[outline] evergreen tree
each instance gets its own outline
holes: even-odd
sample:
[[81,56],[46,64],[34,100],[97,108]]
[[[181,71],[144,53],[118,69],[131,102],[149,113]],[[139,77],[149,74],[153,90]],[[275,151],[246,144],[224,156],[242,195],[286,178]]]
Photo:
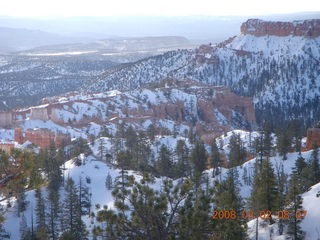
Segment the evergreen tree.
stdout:
[[295,162],[295,168],[298,175],[302,175],[301,174],[303,170],[303,169],[307,167],[307,163],[306,163],[304,158],[302,157],[301,152]]
[[49,149],[44,151],[45,157],[45,170],[47,174],[49,183],[48,187],[54,191],[56,191],[60,188],[62,181],[62,172],[60,167],[61,165],[58,158],[57,157],[57,152],[54,143],[52,143],[49,148]]
[[125,134],[125,145],[128,151],[130,152],[134,152],[135,150],[136,145],[138,141],[137,142],[138,136],[137,134],[131,125],[126,129]]
[[204,145],[202,142],[196,142],[194,147],[191,152],[190,159],[191,163],[193,164],[194,170],[197,174],[201,174],[206,168],[207,155],[206,152]]
[[281,157],[282,155],[284,161],[285,160],[287,159],[287,154],[290,150],[291,152],[291,139],[287,131],[285,130],[284,130],[277,134],[277,148],[280,155]]
[[190,161],[192,164],[193,171],[192,173],[192,177],[195,184],[195,191],[197,195],[198,189],[200,186],[202,173],[206,168],[207,156],[205,148],[203,143],[201,142],[196,142],[194,147],[191,152],[190,157]]
[[91,211],[91,195],[89,187],[88,188],[87,184],[83,183],[82,178],[80,178],[79,181],[79,206],[81,211],[81,215],[89,215]]
[[84,153],[85,156],[90,156],[88,155],[92,154],[91,148],[89,147],[88,142],[84,139],[80,137],[73,141],[72,140],[71,149],[71,156],[69,157],[73,158],[79,156],[79,154]]
[[87,235],[84,222],[83,222],[81,218],[82,214],[80,203],[78,195],[78,191],[73,180],[70,177],[67,181],[65,189],[66,191],[64,203],[64,231],[73,233],[76,238],[76,239],[81,240],[86,239],[86,235]]
[[107,126],[102,126],[102,128],[99,134],[100,137],[110,137],[110,134],[107,128],[105,127]]
[[46,221],[48,228],[48,233],[49,239],[53,240],[57,240],[59,235],[60,229],[60,219],[61,215],[60,206],[60,199],[59,193],[57,190],[51,189],[49,187],[48,191],[49,190],[47,202],[48,202],[48,207],[46,215],[47,218]]
[[166,146],[162,144],[160,148],[159,155],[156,165],[157,172],[161,175],[159,176],[166,176],[171,177],[172,175],[172,168],[173,164],[171,158],[171,154],[169,150]]
[[[278,203],[278,208],[280,209],[284,209],[285,207],[286,202],[285,200],[287,193],[288,189],[287,184],[287,174],[285,174],[284,170],[284,166],[282,162],[281,162],[280,166],[276,166],[277,180],[278,185],[277,187],[279,192]],[[279,230],[279,235],[282,235],[283,233],[284,227],[283,220],[281,217],[278,222]]]
[[46,215],[45,217],[46,211],[45,204],[41,189],[37,188],[35,192],[36,204],[35,212],[36,218],[36,226],[37,224],[36,231],[36,235],[38,239],[43,240],[47,239],[48,238],[47,234],[48,228],[47,230],[46,219]]
[[230,139],[229,144],[230,151],[229,152],[229,167],[233,167],[241,165],[245,161],[246,157],[246,152],[242,141],[239,134],[235,134],[233,133]]
[[[127,193],[127,189],[131,184],[132,186],[133,178],[129,176],[127,170],[126,172],[125,168],[127,164],[127,159],[129,156],[127,152],[120,152],[117,158],[118,165],[120,169],[119,175],[115,178],[114,187],[114,189],[112,193],[115,198],[117,202],[122,204],[122,207],[125,207],[125,204],[124,204]],[[120,205],[119,208],[121,209]]]
[[[239,184],[236,170],[232,168],[229,171],[226,179],[220,183],[216,182],[214,194],[214,198],[215,208],[214,210],[219,211],[234,211],[236,214],[236,216],[240,216],[244,208],[243,205],[243,201],[240,195]],[[217,239],[226,240],[232,239],[237,240],[242,240],[247,238],[246,231],[246,225],[243,218],[236,218],[234,219],[220,219],[214,220],[214,235]]]
[[[146,173],[140,182],[135,182],[132,187],[132,190],[127,189],[124,196],[127,200],[124,205],[121,201],[115,201],[115,207],[119,210],[116,212],[106,209],[98,212],[97,220],[105,224],[105,228],[95,229],[95,234],[101,235],[101,232],[105,232],[104,238],[117,240],[128,239],[136,240],[140,239],[155,240],[186,239],[186,240],[199,239],[208,239],[212,232],[212,226],[209,215],[210,211],[210,202],[208,197],[203,197],[204,200],[196,202],[192,194],[192,185],[191,181],[186,181],[175,186],[171,180],[165,180],[162,185],[163,187],[160,192],[153,189],[148,185],[153,182],[153,178]],[[198,194],[202,196],[206,195]]]
[[313,148],[311,156],[311,161],[310,166],[312,174],[311,178],[312,184],[312,185],[317,183],[320,182],[320,173],[319,158],[318,149],[316,145]]
[[176,172],[176,176],[179,177],[190,176],[191,173],[190,172],[191,170],[188,157],[189,157],[189,150],[184,140],[178,140],[177,143],[175,152],[177,159]]
[[68,232],[64,232],[60,237],[59,240],[78,240],[78,239],[75,235],[75,234],[69,231]]
[[250,206],[253,211],[269,211],[274,212],[279,209],[278,203],[279,203],[278,199],[279,195],[277,186],[277,182],[275,174],[271,164],[268,158],[262,161],[262,163],[258,162],[255,163],[255,167],[253,183],[250,200]]
[[179,237],[175,239],[184,239],[188,240],[199,239],[209,239],[209,235],[211,237],[214,229],[214,225],[208,214],[211,212],[212,198],[212,189],[207,189],[210,191],[205,191],[199,188],[197,194],[193,194],[190,189],[189,192],[184,203],[181,207],[178,216],[177,222],[176,231]]
[[300,224],[302,220],[298,217],[298,211],[303,211],[302,205],[302,201],[303,201],[301,196],[300,187],[301,182],[299,180],[296,170],[294,170],[291,176],[290,185],[287,197],[288,205],[289,206],[288,210],[293,216],[290,218],[286,220],[288,225],[288,229],[287,234],[291,235],[293,240],[303,240],[304,238],[304,233],[301,229]]
[[301,124],[300,120],[295,119],[295,120],[290,121],[288,125],[288,131],[292,139],[294,147],[294,151],[299,152],[301,152],[301,147],[302,131],[302,127],[301,129],[302,124]]
[[106,179],[106,183],[105,184],[107,189],[110,190],[113,188],[112,177],[108,171],[108,173]]
[[219,169],[222,165],[222,161],[218,147],[215,139],[214,139],[212,144],[211,145],[211,164],[214,169],[213,173],[213,177],[218,174],[219,174]]
[[105,151],[104,140],[105,139],[101,138],[99,140],[99,146],[98,148],[99,156],[102,162],[105,158]]
[[137,136],[137,141],[134,148],[134,151],[132,152],[133,156],[132,156],[134,166],[133,164],[132,168],[142,172],[149,171],[150,169],[149,163],[151,156],[151,151],[150,144],[148,140],[146,135],[142,132]]
[[150,124],[147,129],[147,134],[150,140],[153,141],[155,140],[156,130],[156,129],[154,125],[155,124]]

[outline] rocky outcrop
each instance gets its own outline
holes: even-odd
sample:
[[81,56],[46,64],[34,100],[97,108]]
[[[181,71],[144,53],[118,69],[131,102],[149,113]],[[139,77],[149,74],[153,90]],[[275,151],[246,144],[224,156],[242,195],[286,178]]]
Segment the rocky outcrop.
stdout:
[[0,149],[4,151],[9,154],[10,154],[12,149],[15,147],[14,143],[10,142],[0,142]]
[[56,133],[53,132],[48,129],[29,129],[24,132],[23,132],[21,128],[15,128],[14,134],[14,138],[17,143],[22,144],[27,141],[28,141],[39,147],[43,149],[48,148],[52,142],[54,142],[56,146],[60,147],[63,144],[67,144],[71,142],[71,138],[68,134]]
[[299,36],[310,37],[312,38],[320,36],[320,19],[306,20],[302,21],[284,22],[279,22],[265,21],[257,19],[250,19],[241,25],[241,34],[249,34],[258,37],[269,35],[274,36],[290,36],[288,35]]
[[[155,126],[165,132],[176,132],[175,128],[181,128],[180,134],[186,130],[192,129],[197,135],[202,136],[207,135],[206,139],[210,139],[232,129],[238,128],[245,129],[250,129],[256,126],[255,112],[251,98],[238,96],[232,92],[229,88],[220,86],[213,86],[190,80],[180,80],[169,78],[160,82],[157,86],[141,89],[122,91],[111,91],[111,92],[74,95],[66,95],[62,97],[54,97],[46,100],[46,104],[30,108],[17,110],[12,112],[13,116],[17,116],[14,124],[19,126],[25,121],[39,120],[46,121],[50,121],[57,125],[74,128],[85,128],[93,124],[99,125],[118,124],[122,122],[133,124],[140,130],[146,130],[150,123],[154,123]],[[21,143],[28,141],[42,148],[47,148],[53,140],[58,146],[65,140],[70,142],[70,137],[63,135],[56,134],[47,129],[29,129],[23,132],[21,128],[16,128],[14,137],[16,142]]]
[[320,147],[320,128],[309,128],[307,132],[307,140],[306,149],[309,150],[313,148],[315,146]]

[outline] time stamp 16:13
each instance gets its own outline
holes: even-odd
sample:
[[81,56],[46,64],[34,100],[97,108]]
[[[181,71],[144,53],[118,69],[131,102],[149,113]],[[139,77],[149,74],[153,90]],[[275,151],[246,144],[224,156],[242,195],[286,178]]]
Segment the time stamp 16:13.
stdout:
[[253,219],[257,217],[259,217],[262,219],[272,219],[272,215],[276,215],[279,219],[295,219],[293,218],[299,219],[303,219],[307,216],[307,211],[298,211],[294,212],[294,211],[283,210],[274,212],[270,211],[250,211],[252,210],[245,211],[241,211],[238,215],[236,211],[224,211],[220,210],[222,211],[213,211],[213,216],[210,218],[215,219],[236,219],[240,218],[245,219]]

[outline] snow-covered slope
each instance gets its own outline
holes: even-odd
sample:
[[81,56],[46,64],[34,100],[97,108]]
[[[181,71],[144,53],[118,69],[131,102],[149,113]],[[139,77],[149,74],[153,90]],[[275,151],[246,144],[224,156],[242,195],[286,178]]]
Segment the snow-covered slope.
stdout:
[[12,109],[17,107],[34,105],[39,103],[42,98],[57,95],[76,90],[92,78],[96,77],[109,68],[116,65],[115,63],[110,61],[108,57],[98,56],[34,56],[8,55],[0,56],[0,110]]
[[[93,156],[86,157],[79,155],[83,165],[78,166],[74,164],[73,160],[68,161],[65,165],[65,169],[64,174],[65,178],[70,177],[78,184],[80,177],[84,182],[90,178],[90,183],[85,183],[89,188],[92,195],[92,205],[91,209],[94,213],[99,210],[95,207],[98,205],[102,206],[106,205],[110,208],[113,208],[113,199],[111,193],[112,190],[108,190],[105,185],[105,180],[108,173],[112,176],[113,180],[119,174],[118,170],[109,166],[98,160]],[[303,194],[303,207],[307,212],[307,216],[302,222],[302,228],[306,233],[306,240],[314,240],[318,238],[320,217],[319,213],[320,209],[320,198],[315,196],[320,190],[320,183],[311,188],[309,191]],[[11,199],[12,207],[7,208],[6,215],[5,227],[10,234],[12,240],[19,239],[19,226],[21,218],[17,217],[16,208],[14,199]],[[278,156],[270,158],[275,170],[283,164],[286,175],[290,173],[295,161],[299,153],[289,153],[288,160],[284,161]],[[277,224],[270,225],[266,224],[259,225],[259,239],[265,240],[270,239],[270,231],[274,231],[271,233],[272,239],[285,239],[285,235],[279,237],[277,230]],[[239,174],[239,178],[241,185],[241,195],[245,198],[249,196],[250,192],[250,186],[246,185],[243,180],[244,169],[247,169],[249,175],[256,159],[253,159],[242,166],[237,167]],[[31,225],[31,212],[35,206],[34,190],[27,192],[27,200],[29,203],[24,215],[29,226]],[[227,173],[227,169],[222,169],[222,175],[211,178],[212,170],[208,170],[203,174],[209,174],[209,180],[212,185],[215,180],[224,179]],[[255,239],[255,219],[248,223],[248,233],[251,239]],[[83,218],[89,229],[98,224],[94,219],[87,216]],[[175,140],[167,138],[156,140],[165,143],[169,143],[169,145],[174,145]],[[160,189],[161,185],[161,179],[157,178],[152,188]],[[307,161],[310,157],[311,151],[307,152],[303,152],[302,155]],[[129,170],[129,174],[133,174],[137,180],[140,178],[139,174]],[[94,152],[98,153],[98,145],[99,139],[93,147]],[[63,200],[64,192],[63,187],[60,192]],[[5,206],[7,202],[0,203]],[[42,192],[46,193],[45,187]]]
[[147,130],[151,125],[155,127],[158,133],[164,134],[171,133],[175,135],[187,136],[190,129],[200,136],[205,136],[211,139],[213,135],[219,135],[227,131],[240,128],[247,129],[252,129],[256,127],[253,105],[250,98],[237,96],[225,87],[215,87],[188,80],[184,81],[177,81],[173,79],[166,79],[156,87],[123,91],[113,91],[98,93],[77,93],[45,99],[46,104],[24,109],[19,109],[13,112],[20,119],[15,123],[24,129],[47,128],[55,132],[70,133],[71,137],[78,137],[91,134],[97,136],[104,125],[110,133],[115,134],[116,126],[122,122],[132,125],[137,130]]
[[214,85],[221,85],[228,86],[238,94],[253,97],[257,114],[258,120],[270,120],[274,123],[282,119],[302,118],[307,125],[319,118],[320,72],[320,39],[318,35],[310,37],[306,35],[298,36],[293,35],[281,36],[268,35],[260,36],[242,33],[238,36],[227,40],[216,46],[202,46],[195,50],[172,51],[156,57],[146,59],[123,67],[115,71],[109,71],[95,81],[87,85],[82,89],[99,90],[126,88],[133,88],[159,81],[165,77],[188,78]]

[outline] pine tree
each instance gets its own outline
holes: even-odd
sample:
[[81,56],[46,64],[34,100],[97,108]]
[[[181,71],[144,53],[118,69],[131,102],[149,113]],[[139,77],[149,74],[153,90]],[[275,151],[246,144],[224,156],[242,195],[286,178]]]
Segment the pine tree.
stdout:
[[312,173],[311,179],[312,183],[312,185],[317,183],[320,182],[320,173],[319,158],[318,149],[316,145],[313,148],[311,156],[311,161],[310,166]]
[[99,156],[101,160],[102,161],[103,161],[105,156],[105,151],[104,140],[105,139],[101,138],[99,140],[99,146],[98,148]]
[[178,177],[182,177],[187,176],[191,174],[190,172],[191,170],[188,157],[189,157],[189,150],[184,140],[178,140],[177,143],[175,152],[177,159],[176,172],[176,176]]
[[41,189],[37,188],[35,192],[36,204],[35,212],[36,218],[36,226],[37,224],[36,231],[36,236],[41,240],[47,239],[48,238],[47,234],[46,215],[45,217],[46,211],[45,204]]
[[134,151],[132,152],[133,156],[132,155],[133,160],[133,164],[132,169],[135,169],[142,172],[148,171],[150,170],[149,161],[150,163],[151,153],[150,143],[146,136],[142,131],[137,137],[137,141],[134,148]]
[[112,193],[118,203],[118,204],[122,203],[122,206],[118,206],[121,210],[121,208],[125,208],[125,200],[127,193],[127,189],[131,184],[132,186],[133,178],[129,176],[127,170],[126,172],[125,168],[127,164],[127,159],[129,156],[127,152],[120,152],[117,158],[118,166],[120,169],[119,174],[115,179],[114,185],[114,189]]
[[291,176],[290,185],[287,197],[288,205],[289,206],[288,210],[293,216],[289,219],[286,220],[288,225],[288,229],[287,234],[291,235],[293,240],[303,240],[304,238],[304,233],[301,229],[300,224],[302,220],[298,217],[298,211],[302,212],[303,211],[302,202],[303,200],[300,194],[301,194],[299,185],[301,184],[298,177],[296,170],[294,170]]
[[[284,170],[284,166],[282,162],[281,162],[280,166],[276,166],[277,180],[278,185],[277,187],[279,192],[278,203],[278,208],[280,209],[284,209],[285,207],[286,202],[285,200],[287,193],[288,189],[287,184],[287,174],[285,174]],[[284,227],[283,220],[281,217],[278,222],[279,235],[282,235],[283,233]]]
[[298,175],[302,175],[301,174],[303,170],[303,169],[307,167],[307,163],[306,163],[304,158],[302,157],[301,152],[295,162],[295,168]]
[[282,155],[284,161],[285,160],[287,159],[287,154],[291,149],[291,139],[287,131],[285,130],[282,131],[282,132],[277,135],[277,148],[280,155],[281,157]]
[[153,125],[155,124],[151,124],[148,126],[147,133],[147,134],[150,140],[153,141],[155,140],[156,130],[155,126]]
[[253,211],[268,211],[275,212],[278,208],[278,199],[279,195],[277,185],[277,181],[271,164],[268,158],[262,161],[262,163],[258,162],[255,163],[255,167],[253,183],[250,200],[250,206]]
[[219,169],[222,165],[222,162],[220,154],[216,141],[216,139],[214,139],[212,144],[211,145],[211,164],[214,169],[213,173],[213,177],[219,174]]
[[108,173],[106,179],[106,183],[105,184],[107,189],[110,190],[113,188],[112,177],[108,171]]
[[[176,185],[173,184],[172,180],[163,180],[161,191],[156,191],[149,186],[154,180],[150,175],[144,174],[143,179],[139,182],[134,182],[131,189],[127,189],[124,196],[127,201],[123,204],[121,200],[116,200],[115,205],[118,211],[105,209],[98,212],[97,217],[98,222],[103,222],[106,226],[105,231],[102,229],[95,228],[95,234],[104,236],[104,238],[117,240],[128,239],[166,240],[175,239],[183,239],[187,240],[200,239],[208,239],[212,232],[212,226],[209,215],[210,211],[210,198],[203,193],[199,193],[199,199],[197,202],[192,193],[192,182],[188,180]],[[102,235],[103,231],[106,234]]]
[[162,144],[160,148],[159,155],[158,159],[156,163],[156,167],[157,171],[160,175],[161,176],[166,176],[171,177],[172,175],[172,170],[173,162],[172,164],[171,154],[169,150],[166,146]]
[[62,181],[62,172],[60,167],[61,165],[58,158],[57,157],[57,152],[54,143],[52,143],[49,148],[49,149],[44,152],[45,156],[45,170],[47,174],[49,182],[49,183],[48,187],[54,191],[56,191],[60,188]]
[[[214,210],[219,211],[235,211],[236,216],[240,216],[244,208],[242,199],[240,195],[239,183],[236,170],[232,168],[229,171],[226,179],[220,183],[216,182],[214,194],[214,198],[215,208]],[[235,219],[220,219],[214,220],[214,234],[217,239],[226,240],[232,239],[237,240],[242,240],[247,238],[246,231],[246,225],[243,218],[237,218]]]
[[82,179],[80,176],[79,183],[79,206],[81,211],[81,215],[89,215],[91,211],[91,195],[89,187],[88,188],[87,184],[83,183]]
[[230,151],[229,154],[229,167],[233,167],[241,165],[245,161],[246,157],[246,153],[245,148],[242,141],[240,137],[240,135],[236,134],[233,133],[233,134],[230,139],[229,144]]
[[196,195],[201,182],[202,172],[206,169],[207,155],[204,145],[202,142],[196,142],[194,147],[191,152],[190,157],[190,161],[192,164],[193,171],[192,173],[192,177],[195,184],[195,189]]
[[59,223],[61,214],[60,207],[60,199],[59,192],[53,189],[49,188],[48,199],[47,198],[48,203],[48,207],[46,215],[47,219],[46,221],[48,228],[48,234],[50,239],[53,240],[57,240],[60,231],[60,227]]
[[138,136],[136,132],[131,125],[126,129],[125,136],[125,146],[126,146],[128,151],[130,152],[134,152],[135,150],[136,145]]
[[67,181],[65,189],[66,191],[64,203],[64,231],[73,233],[76,238],[80,240],[85,239],[87,234],[85,229],[85,225],[81,218],[82,214],[81,207],[78,195],[78,191],[73,180],[70,177]]
[[202,142],[196,142],[194,147],[191,152],[190,159],[190,160],[193,165],[194,169],[196,173],[201,174],[206,168],[207,155],[206,152],[204,145]]
[[290,135],[293,140],[294,150],[297,152],[301,152],[301,147],[302,131],[301,129],[302,125],[300,121],[300,120],[295,119],[295,120],[290,121],[288,125],[288,131]]

